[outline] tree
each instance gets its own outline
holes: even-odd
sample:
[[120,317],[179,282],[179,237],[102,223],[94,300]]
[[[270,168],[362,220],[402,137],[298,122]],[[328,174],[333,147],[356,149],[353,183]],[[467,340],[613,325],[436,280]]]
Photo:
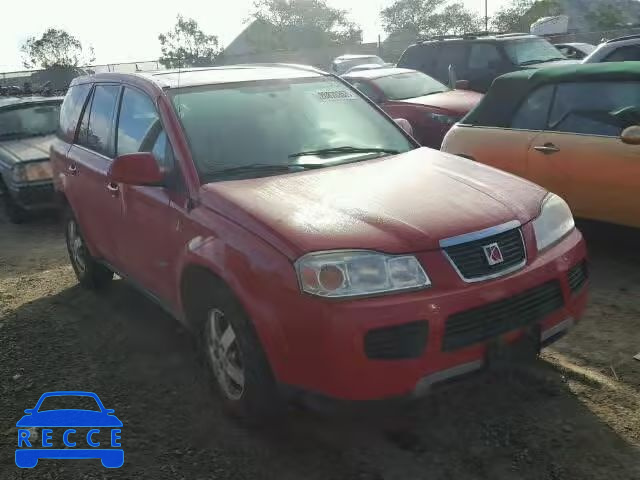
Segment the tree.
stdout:
[[492,20],[492,25],[495,30],[502,32],[529,32],[531,24],[540,18],[559,15],[563,13],[562,8],[557,0],[514,0],[511,4],[504,6],[498,10]]
[[198,23],[194,19],[186,18],[178,14],[176,24],[171,31],[159,35],[158,38],[161,44],[161,49],[162,55],[159,60],[161,64],[168,68],[206,66],[212,65],[215,59],[221,52],[217,36],[205,34],[199,27]]
[[460,2],[451,3],[447,0],[397,0],[391,5],[380,12],[384,30],[391,35],[400,32],[412,32],[416,37],[433,35],[460,34],[476,31],[482,29],[482,21],[479,17],[469,10]]
[[362,30],[358,25],[348,19],[347,11],[328,6],[325,0],[255,0],[252,16],[257,20],[272,27],[272,34],[261,38],[265,43],[256,46],[263,50],[284,49],[291,50],[329,45],[342,45],[362,42]]
[[624,17],[619,10],[616,10],[610,6],[601,5],[597,9],[586,14],[585,19],[588,23],[591,30],[596,31],[610,30],[622,26],[626,23]]
[[23,64],[25,68],[41,68],[45,69],[57,67],[65,68],[81,66],[95,61],[94,52],[92,46],[85,50],[79,40],[62,29],[48,28],[40,38],[32,37],[28,38],[21,48],[23,55]]

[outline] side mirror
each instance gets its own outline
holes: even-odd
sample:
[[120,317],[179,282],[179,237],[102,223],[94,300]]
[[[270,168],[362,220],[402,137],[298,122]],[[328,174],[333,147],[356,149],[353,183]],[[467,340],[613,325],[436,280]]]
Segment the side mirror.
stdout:
[[104,413],[108,414],[112,414],[116,412],[115,411],[114,409],[106,409],[105,408]]
[[640,145],[640,126],[635,125],[625,128],[622,133],[620,138],[622,142],[630,145]]
[[164,176],[159,167],[153,154],[149,152],[140,152],[118,156],[114,159],[109,170],[108,177],[111,182],[131,185],[150,186],[158,186],[162,184]]
[[393,120],[407,133],[412,136],[413,134],[413,130],[411,125],[409,121],[403,118],[397,118]]
[[455,83],[455,89],[458,90],[469,90],[470,88],[470,82],[467,80],[457,80]]
[[28,414],[32,414],[33,413],[33,409],[26,409],[25,408],[24,413]]

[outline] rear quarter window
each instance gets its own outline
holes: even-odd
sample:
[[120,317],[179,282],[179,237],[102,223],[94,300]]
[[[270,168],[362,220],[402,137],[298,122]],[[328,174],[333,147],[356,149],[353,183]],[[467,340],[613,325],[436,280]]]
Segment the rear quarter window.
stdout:
[[91,87],[91,84],[79,84],[81,85],[72,86],[67,93],[63,102],[60,113],[58,136],[69,143],[73,142],[79,118]]

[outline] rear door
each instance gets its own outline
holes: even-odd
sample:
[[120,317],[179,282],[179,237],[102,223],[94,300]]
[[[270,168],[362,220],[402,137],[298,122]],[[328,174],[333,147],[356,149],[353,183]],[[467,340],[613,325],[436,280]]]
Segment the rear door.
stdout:
[[68,199],[79,223],[86,241],[93,255],[104,259],[119,269],[123,264],[118,257],[115,236],[121,217],[121,209],[117,191],[108,182],[107,175],[114,153],[114,122],[117,102],[121,89],[120,85],[99,83],[95,85],[90,99],[84,108],[75,142],[70,148],[67,158],[67,172],[73,179],[72,195]]
[[[530,178],[558,193],[566,199],[577,216],[631,225],[640,225],[640,203],[637,196],[640,191],[640,146],[624,144],[619,138],[623,128],[638,123],[639,118],[633,109],[640,109],[640,82],[585,82],[559,84],[556,89],[546,131],[537,136],[532,143],[528,155],[528,169]],[[628,115],[613,114],[629,108],[633,110]]]
[[116,150],[118,155],[139,152],[152,152],[165,176],[164,186],[140,186],[117,184],[122,206],[122,221],[117,230],[117,239],[125,265],[123,272],[142,287],[153,294],[166,304],[174,302],[176,270],[176,263],[179,252],[181,226],[185,209],[187,196],[179,169],[174,159],[173,150],[164,129],[153,99],[143,92],[133,87],[125,86],[117,122]]

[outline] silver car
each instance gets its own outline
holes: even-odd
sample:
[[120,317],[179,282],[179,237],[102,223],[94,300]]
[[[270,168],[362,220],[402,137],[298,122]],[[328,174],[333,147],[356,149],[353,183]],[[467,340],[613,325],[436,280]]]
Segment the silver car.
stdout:
[[640,35],[636,34],[612,39],[600,44],[594,51],[583,60],[583,63],[618,62],[623,61],[640,61]]

